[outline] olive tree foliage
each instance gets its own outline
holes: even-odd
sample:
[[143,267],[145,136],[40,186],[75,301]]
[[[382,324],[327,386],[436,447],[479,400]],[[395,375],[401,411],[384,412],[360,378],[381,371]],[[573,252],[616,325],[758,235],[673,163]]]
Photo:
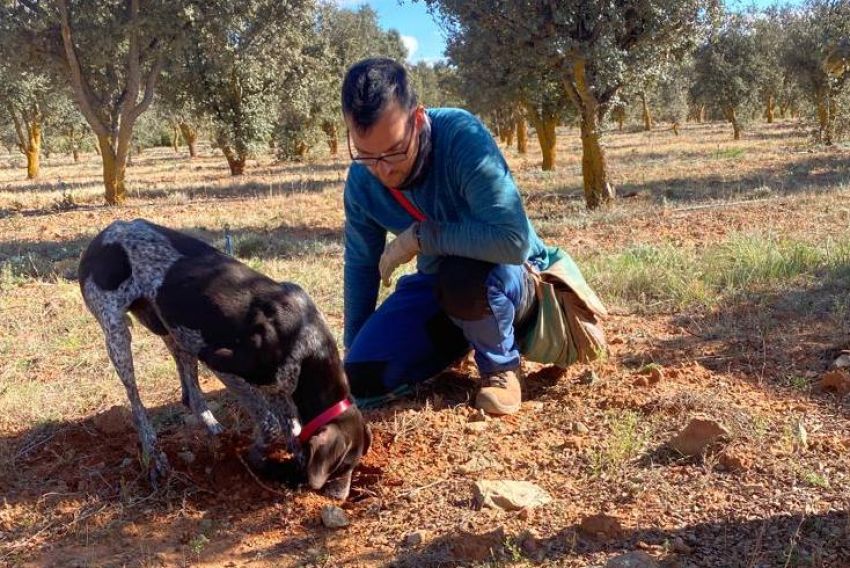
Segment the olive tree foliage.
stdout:
[[421,61],[408,68],[410,79],[418,95],[420,103],[428,107],[465,107],[466,103],[458,86],[457,69],[445,61],[440,61],[433,64]]
[[783,30],[786,17],[785,11],[775,7],[770,7],[762,12],[753,14],[752,31],[758,64],[757,82],[756,86],[763,111],[763,117],[767,123],[773,123],[776,117],[777,111],[787,110],[791,103],[785,99],[792,93],[785,88],[789,78],[782,65],[781,59],[782,47],[785,36]]
[[172,0],[5,0],[0,3],[0,40],[10,49],[24,52],[33,69],[39,72],[50,72],[58,83],[68,85],[80,111],[97,137],[103,165],[103,179],[107,204],[120,204],[126,199],[125,174],[134,125],[153,101],[160,75],[167,59],[172,56],[188,22],[184,2]]
[[283,82],[275,139],[278,156],[284,159],[303,159],[311,149],[324,140],[331,155],[338,154],[340,134],[343,129],[340,93],[342,80],[348,67],[361,59],[381,56],[403,61],[407,53],[399,33],[394,30],[385,31],[379,26],[377,12],[365,5],[353,10],[338,7],[330,2],[318,6],[303,49],[299,65],[290,66]]
[[850,57],[847,41],[850,36],[850,4],[844,0],[808,0],[789,22],[784,32],[785,38],[782,61],[788,75],[794,78],[817,121],[819,140],[828,145],[834,142],[835,123],[838,116],[838,102],[850,74],[850,67],[846,64]]
[[42,73],[35,73],[17,68],[9,64],[11,54],[2,54],[0,61],[0,120],[10,125],[11,145],[18,149],[26,158],[28,179],[35,179],[39,174],[40,156],[42,152],[43,134],[46,118],[54,112],[61,94],[57,94],[51,86],[50,76]]
[[572,2],[555,2],[551,0],[534,0],[527,2],[490,2],[483,0],[423,0],[440,14],[450,38],[471,33],[470,41],[486,43],[488,56],[498,62],[544,73],[554,73],[565,95],[579,115],[583,157],[582,162],[585,198],[588,208],[597,207],[615,196],[601,140],[600,121],[629,77],[649,72],[656,66],[690,47],[698,31],[702,9],[708,7],[709,0],[583,0]]
[[174,79],[173,88],[182,90],[198,112],[209,120],[212,133],[212,144],[223,151],[232,175],[243,175],[247,159],[266,149],[271,141],[286,78],[292,69],[302,65],[303,49],[309,37],[310,26],[315,7],[312,0],[249,0],[237,3],[226,0],[197,2],[191,13],[192,23],[185,48],[169,70],[169,77]]
[[695,51],[693,83],[691,93],[695,100],[719,111],[732,124],[734,140],[738,140],[745,123],[759,103],[759,92],[757,88],[761,69],[760,60],[756,39],[745,18],[739,15],[730,15],[720,28],[712,32],[707,40]]
[[532,124],[541,148],[543,170],[553,170],[556,162],[556,126],[575,117],[573,109],[561,85],[558,74],[551,71],[530,68],[519,61],[506,61],[489,57],[490,44],[477,38],[479,34],[486,33],[473,22],[466,26],[464,34],[456,34],[451,37],[446,52],[450,60],[457,67],[457,83],[470,107],[478,113],[488,118],[495,133],[506,145],[510,145],[512,133],[516,132],[518,152],[525,152],[526,123]]

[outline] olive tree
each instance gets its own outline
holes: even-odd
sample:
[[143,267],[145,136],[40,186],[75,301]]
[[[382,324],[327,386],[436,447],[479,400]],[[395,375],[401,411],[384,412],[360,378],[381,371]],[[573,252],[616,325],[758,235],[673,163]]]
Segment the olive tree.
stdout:
[[646,0],[639,2],[623,2],[618,0],[562,2],[535,0],[528,2],[490,2],[483,0],[424,0],[441,18],[450,38],[468,36],[470,41],[480,42],[486,46],[482,51],[493,61],[543,74],[554,73],[565,96],[571,103],[579,117],[583,156],[582,163],[585,198],[588,208],[596,207],[613,198],[615,193],[609,177],[607,162],[601,140],[600,121],[629,77],[648,72],[691,46],[698,30],[701,13],[713,3],[708,0]]
[[739,140],[744,123],[759,100],[758,81],[760,69],[760,60],[756,41],[747,24],[746,19],[736,15],[731,15],[723,26],[712,33],[705,43],[698,48],[694,56],[694,70],[692,92],[694,99],[708,106],[718,109],[732,125],[734,139]]
[[125,174],[134,125],[152,103],[162,69],[181,38],[188,23],[186,5],[179,0],[16,0],[0,2],[0,42],[5,44],[5,52],[21,52],[38,72],[50,72],[58,83],[68,85],[80,111],[96,136],[102,160],[106,203],[119,204],[126,199]]

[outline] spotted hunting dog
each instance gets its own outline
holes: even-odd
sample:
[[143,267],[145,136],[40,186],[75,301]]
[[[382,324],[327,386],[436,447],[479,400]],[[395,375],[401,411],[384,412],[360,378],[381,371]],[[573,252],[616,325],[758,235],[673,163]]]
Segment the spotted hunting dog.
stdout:
[[208,407],[198,384],[198,360],[203,361],[235,396],[255,422],[255,442],[251,457],[261,460],[270,442],[282,437],[299,462],[310,486],[344,500],[349,492],[352,472],[370,445],[371,436],[357,407],[353,403],[334,339],[320,312],[305,292],[295,284],[275,282],[198,239],[143,220],[113,222],[92,241],[80,259],[79,280],[85,302],[104,332],[108,354],[127,392],[146,464],[153,484],[169,470],[166,456],[158,447],[155,432],[138,394],[131,350],[131,336],[126,313],[131,312],[145,327],[162,338],[176,363],[182,389],[182,401],[213,436],[223,429]]

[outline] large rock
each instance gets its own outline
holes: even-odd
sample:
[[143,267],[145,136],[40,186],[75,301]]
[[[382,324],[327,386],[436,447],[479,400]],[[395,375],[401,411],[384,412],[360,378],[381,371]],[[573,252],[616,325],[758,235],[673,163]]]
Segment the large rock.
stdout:
[[552,497],[544,490],[531,482],[519,481],[499,480],[497,481],[481,480],[476,482],[474,487],[475,499],[477,506],[495,508],[511,511],[516,511],[526,508],[531,508],[551,503]]
[[697,417],[692,419],[688,425],[674,438],[670,442],[670,446],[680,453],[686,456],[696,456],[701,454],[710,446],[722,438],[729,437],[729,433],[727,429],[717,421],[706,418]]
[[659,564],[654,558],[645,552],[641,551],[634,551],[610,559],[605,566],[607,568],[658,568]]

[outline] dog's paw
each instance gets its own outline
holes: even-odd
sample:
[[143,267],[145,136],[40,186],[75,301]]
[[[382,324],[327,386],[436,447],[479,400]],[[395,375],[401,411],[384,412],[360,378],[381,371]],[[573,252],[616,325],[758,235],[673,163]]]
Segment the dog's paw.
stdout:
[[155,489],[159,488],[160,482],[168,477],[170,470],[169,462],[166,456],[163,452],[156,450],[152,456],[142,456],[148,471],[148,475],[151,486]]

